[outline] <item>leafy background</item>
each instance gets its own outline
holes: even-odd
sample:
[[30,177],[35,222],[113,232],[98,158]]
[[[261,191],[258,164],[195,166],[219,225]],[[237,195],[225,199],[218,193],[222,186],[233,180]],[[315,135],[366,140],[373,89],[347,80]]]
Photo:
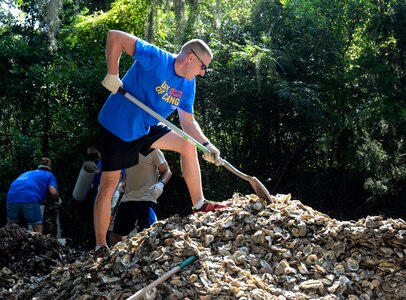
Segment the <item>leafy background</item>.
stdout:
[[[36,166],[40,156],[49,156],[54,162],[53,171],[57,178],[63,202],[61,213],[64,235],[76,241],[78,233],[85,233],[88,242],[92,242],[91,202],[78,203],[71,196],[85,153],[86,146],[97,141],[97,115],[109,93],[99,84],[106,72],[104,47],[108,29],[117,29],[129,32],[174,53],[178,52],[182,44],[192,38],[203,38],[211,47],[215,56],[205,77],[198,79],[195,107],[197,119],[206,133],[228,161],[244,172],[257,177],[273,193],[289,193],[306,204],[339,219],[356,219],[370,214],[404,218],[406,211],[405,193],[406,181],[405,157],[406,93],[406,2],[399,0],[382,1],[368,0],[279,0],[206,0],[135,0],[100,1],[82,0],[2,0],[0,11],[0,160],[0,196],[2,226],[6,223],[5,200],[9,185],[21,173]],[[177,153],[165,153],[174,175],[160,200],[158,216],[163,218],[176,213],[182,215],[189,213],[191,204],[181,172]],[[234,192],[252,193],[248,184],[221,168],[217,168],[201,161],[206,198],[217,200],[229,199]],[[119,72],[123,74],[133,61],[128,55],[122,55]],[[178,124],[175,114],[169,120]]]

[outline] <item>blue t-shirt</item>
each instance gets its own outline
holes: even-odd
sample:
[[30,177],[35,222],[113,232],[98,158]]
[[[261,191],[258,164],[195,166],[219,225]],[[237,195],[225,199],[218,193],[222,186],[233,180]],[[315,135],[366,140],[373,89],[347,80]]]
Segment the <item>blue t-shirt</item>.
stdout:
[[7,203],[36,203],[43,204],[46,198],[49,186],[52,186],[58,189],[56,179],[54,175],[50,171],[44,170],[31,170],[33,171],[28,171],[22,174],[11,184],[7,197]]
[[[193,109],[195,94],[195,79],[189,80],[176,74],[174,67],[176,56],[142,40],[137,39],[136,46],[136,53],[134,56],[135,61],[126,74],[122,79],[124,89],[166,119],[175,109],[179,108],[189,113],[193,113]],[[108,130],[123,140],[128,142],[136,139],[144,135],[148,134],[150,126],[155,125],[160,122],[119,93],[110,95],[100,112],[98,120]]]

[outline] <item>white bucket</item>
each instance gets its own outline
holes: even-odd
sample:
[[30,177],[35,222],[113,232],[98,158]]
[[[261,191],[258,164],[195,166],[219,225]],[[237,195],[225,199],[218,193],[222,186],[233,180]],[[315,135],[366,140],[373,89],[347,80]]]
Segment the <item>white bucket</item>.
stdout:
[[73,198],[78,201],[82,201],[85,200],[92,183],[95,176],[99,171],[96,164],[94,162],[90,161],[85,161],[83,164],[73,191]]

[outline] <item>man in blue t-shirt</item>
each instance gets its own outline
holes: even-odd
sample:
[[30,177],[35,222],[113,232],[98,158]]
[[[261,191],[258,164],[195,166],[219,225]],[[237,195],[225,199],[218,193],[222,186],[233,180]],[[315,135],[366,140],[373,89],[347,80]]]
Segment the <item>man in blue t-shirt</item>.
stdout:
[[22,174],[15,180],[11,184],[7,197],[7,217],[8,221],[7,226],[14,224],[18,224],[23,217],[26,220],[27,224],[32,225],[34,231],[42,233],[43,231],[43,219],[40,207],[40,204],[43,204],[49,194],[53,200],[58,201],[59,199],[59,195],[58,188],[55,176],[51,173],[51,160],[48,158],[42,158],[37,170],[28,171]]
[[[192,200],[194,210],[205,212],[224,207],[223,205],[206,201],[203,195],[199,163],[195,146],[180,135],[167,127],[116,91],[122,86],[127,91],[163,117],[167,118],[171,113],[177,110],[181,126],[185,132],[204,145],[209,151],[203,154],[204,159],[219,166],[220,151],[207,139],[194,117],[193,107],[195,96],[195,76],[204,76],[213,56],[211,50],[205,42],[199,39],[194,39],[184,44],[179,54],[172,54],[127,33],[110,29],[107,37],[106,48],[106,56],[108,72],[101,84],[112,93],[108,98],[99,114],[101,150],[103,161],[103,170],[99,192],[94,211],[94,221],[96,240],[96,250],[102,246],[106,246],[106,235],[109,224],[110,200],[120,176],[120,170],[136,165],[138,161],[139,153],[145,156],[153,149],[158,149],[174,151],[180,154],[183,174]],[[119,62],[123,51],[133,57],[135,61],[121,81],[118,73],[119,69]]]

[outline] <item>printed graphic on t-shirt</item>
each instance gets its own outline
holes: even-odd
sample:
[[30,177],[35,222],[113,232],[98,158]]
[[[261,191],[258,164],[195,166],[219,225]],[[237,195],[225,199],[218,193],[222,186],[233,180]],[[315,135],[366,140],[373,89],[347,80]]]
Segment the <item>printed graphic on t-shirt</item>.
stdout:
[[160,85],[155,88],[155,89],[158,95],[162,95],[161,99],[168,103],[172,104],[172,109],[176,109],[180,102],[181,96],[182,98],[183,91],[178,90],[174,88],[171,88],[165,81]]

